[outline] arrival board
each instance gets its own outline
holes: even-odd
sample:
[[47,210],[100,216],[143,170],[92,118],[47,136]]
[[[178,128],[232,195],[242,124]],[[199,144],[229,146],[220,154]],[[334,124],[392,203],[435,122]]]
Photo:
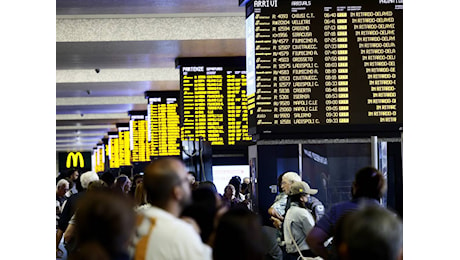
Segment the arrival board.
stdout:
[[386,131],[398,131],[402,128],[403,60],[402,1],[382,0],[354,1],[289,1],[254,1],[246,6],[247,15],[246,24],[246,44],[247,82],[250,134],[327,132]]

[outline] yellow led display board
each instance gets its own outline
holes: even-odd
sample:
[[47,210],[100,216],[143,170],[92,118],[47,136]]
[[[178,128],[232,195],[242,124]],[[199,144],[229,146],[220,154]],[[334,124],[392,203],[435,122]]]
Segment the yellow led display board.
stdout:
[[253,140],[248,133],[248,108],[246,92],[246,73],[244,63],[240,63],[241,58],[244,62],[244,58],[236,57],[232,59],[226,58],[197,58],[192,61],[181,59],[175,61],[179,64],[181,72],[181,91],[182,117],[182,140],[188,140],[197,141],[201,139],[211,142],[212,145],[233,145]]
[[148,117],[150,122],[149,135],[149,139],[151,146],[150,154],[152,157],[163,156],[180,156],[180,142],[181,138],[180,127],[180,121],[178,104],[179,92],[158,92],[150,91],[146,93],[148,100]]
[[115,133],[109,133],[109,145],[108,143],[109,151],[109,168],[119,168],[120,166],[119,141],[118,132],[113,132]]
[[105,151],[104,146],[102,143],[101,145],[97,145],[97,147],[95,151],[95,161],[96,165],[95,168],[96,172],[104,172],[105,168]]
[[130,125],[130,138],[131,160],[133,162],[145,162],[150,161],[150,145],[148,141],[148,129],[147,112],[143,110],[142,114],[131,114],[131,118],[129,123]]
[[122,126],[118,127],[118,131],[119,155],[119,160],[120,166],[130,166],[131,164],[131,156],[130,143],[130,139],[129,124],[125,124],[128,126]]

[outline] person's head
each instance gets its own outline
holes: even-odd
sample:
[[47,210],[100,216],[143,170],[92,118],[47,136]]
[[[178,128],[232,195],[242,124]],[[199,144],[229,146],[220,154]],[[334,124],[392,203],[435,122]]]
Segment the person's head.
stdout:
[[226,199],[231,199],[235,198],[236,191],[235,187],[231,184],[229,184],[225,187],[223,197],[228,198]]
[[219,194],[215,185],[212,181],[202,181],[204,182],[199,182],[197,189],[201,189],[205,188],[211,190],[214,194],[216,202],[217,209],[218,208],[220,208],[222,206],[221,195]]
[[371,205],[373,206],[366,206],[350,213],[346,214],[339,222],[337,229],[337,234],[334,240],[337,244],[337,252],[339,259],[346,260],[365,260],[369,259],[376,260],[393,260],[402,259],[403,237],[403,228],[402,221],[392,212],[382,207]]
[[93,181],[88,185],[87,192],[93,192],[104,191],[108,191],[110,190],[108,186],[104,181],[100,180],[95,180],[97,181]]
[[78,179],[79,175],[79,174],[78,170],[74,169],[74,170],[70,172],[69,176],[72,181],[74,181]]
[[260,219],[257,215],[246,208],[234,208],[226,212],[219,220],[215,233],[215,239],[211,242],[213,245],[213,260],[232,260],[236,259],[243,260],[263,260],[265,256],[265,246],[263,243],[262,227]]
[[244,177],[243,179],[243,183],[245,183],[249,185],[250,183],[250,178],[248,177]]
[[135,189],[134,196],[134,201],[136,205],[136,206],[140,206],[146,204],[147,202],[146,194],[145,191],[143,182],[139,182],[141,183],[138,183]]
[[363,197],[370,198],[378,200],[383,197],[386,190],[386,181],[382,173],[378,170],[373,167],[364,167],[358,171],[355,175],[355,179],[352,185],[352,198],[359,198]]
[[67,180],[69,183],[69,189],[71,189],[74,185],[77,180],[79,175],[78,170],[74,168],[71,168],[67,170],[62,172],[56,179],[56,184],[59,180],[63,179],[67,179]]
[[139,174],[135,174],[137,175],[134,175],[133,180],[133,185],[131,186],[136,187],[138,187],[136,186],[143,182],[143,176]]
[[194,219],[198,225],[200,229],[200,234],[203,243],[207,243],[211,234],[214,229],[214,223],[216,218],[216,214],[218,209],[217,204],[217,198],[212,190],[206,187],[198,188],[192,191],[193,203],[185,208],[183,212],[182,211],[182,216],[190,217]]
[[64,178],[68,178],[72,181],[74,181],[78,178],[79,174],[78,170],[75,168],[70,168],[68,169],[60,174],[61,175],[57,177],[60,179]]
[[200,182],[198,188],[206,188],[211,189],[215,194],[219,194],[218,193],[217,189],[215,185],[212,181],[202,181],[204,182]]
[[62,198],[69,189],[69,183],[66,179],[63,179],[59,180],[56,186],[56,195]]
[[248,184],[244,182],[241,184],[241,193],[245,195],[246,194],[250,193],[249,188],[250,187],[249,184]]
[[112,187],[115,181],[115,179],[111,172],[107,171],[103,173],[100,178],[102,180],[109,186],[107,187]]
[[153,162],[146,166],[143,183],[147,194],[147,201],[153,205],[165,209],[171,206],[180,211],[187,205],[191,204],[191,192],[187,170],[183,162],[177,158],[171,157],[155,159]]
[[308,202],[309,195],[313,195],[317,194],[318,190],[310,188],[310,187],[306,182],[302,181],[297,181],[292,184],[289,191],[288,195],[291,196],[291,201],[294,202],[298,202],[303,207],[305,207],[305,203]]
[[81,186],[85,191],[88,187],[88,186],[91,182],[99,180],[98,174],[92,171],[90,171],[83,173],[80,177]]
[[128,176],[121,174],[123,175],[118,176],[115,180],[114,184],[116,188],[117,188],[121,191],[125,193],[128,193],[131,188],[131,181]]
[[109,259],[114,259],[121,253],[126,252],[131,238],[134,232],[135,224],[135,213],[131,201],[127,198],[111,192],[104,191],[85,193],[78,203],[78,209],[75,216],[75,224],[76,252],[89,243],[97,243],[110,256]]
[[281,187],[282,181],[282,179],[284,175],[286,172],[285,172],[281,174],[280,174],[277,179],[277,184],[278,192],[282,192],[283,191]]
[[229,182],[229,184],[233,185],[236,191],[236,194],[239,194],[241,189],[241,178],[238,176],[233,176]]
[[295,172],[285,172],[281,180],[281,188],[284,193],[288,194],[290,190],[291,186],[294,182],[302,181],[300,176]]
[[193,185],[196,181],[196,173],[192,171],[188,171],[189,176],[190,180],[190,184]]

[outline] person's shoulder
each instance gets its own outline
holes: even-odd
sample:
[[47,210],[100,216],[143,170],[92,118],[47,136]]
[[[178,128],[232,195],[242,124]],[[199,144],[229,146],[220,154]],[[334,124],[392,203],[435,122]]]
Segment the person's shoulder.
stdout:
[[276,195],[275,200],[275,202],[282,199],[286,199],[287,198],[287,194],[283,193],[285,192],[280,192],[280,193]]

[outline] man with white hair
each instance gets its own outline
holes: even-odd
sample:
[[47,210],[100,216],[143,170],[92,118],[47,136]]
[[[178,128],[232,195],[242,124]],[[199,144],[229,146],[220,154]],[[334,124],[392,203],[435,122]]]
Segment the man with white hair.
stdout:
[[66,193],[69,189],[69,183],[66,179],[62,179],[60,180],[59,180],[56,186],[56,226],[57,228],[59,218],[60,218],[62,211],[63,205],[67,198],[65,195]]
[[[282,174],[281,182],[280,187],[281,185],[282,192],[276,197],[275,201],[269,209],[268,211],[275,227],[281,228],[281,224],[284,219],[284,215],[289,207],[288,200],[288,194],[290,190],[293,183],[300,181],[302,181],[301,177],[295,172],[286,172]],[[324,206],[316,197],[310,196],[306,206],[312,213],[317,222],[324,214]]]
[[[281,188],[282,192],[276,196],[275,201],[272,205],[268,210],[270,216],[274,227],[278,228],[277,236],[280,243],[282,246],[283,234],[283,226],[284,217],[290,205],[290,201],[288,199],[288,195],[290,191],[292,184],[297,182],[301,182],[302,180],[299,174],[295,172],[290,171],[284,173],[280,175],[281,179],[278,179],[280,188]],[[312,196],[308,196],[308,200],[305,204],[306,208],[311,212],[316,222],[324,215],[324,206],[319,200]],[[281,249],[274,248],[269,254],[276,259],[281,259]]]
[[284,218],[287,199],[291,186],[295,182],[302,181],[301,177],[297,173],[293,172],[286,172],[282,174],[281,183],[281,188],[282,192],[280,194],[275,200],[275,201],[269,209],[268,211],[275,226],[279,228],[278,224],[281,224],[281,222]]
[[62,253],[59,247],[60,242],[62,238],[63,234],[67,227],[68,223],[72,216],[75,212],[77,203],[79,199],[84,193],[88,186],[91,182],[99,180],[99,176],[95,172],[90,171],[83,173],[80,177],[81,186],[83,190],[75,194],[72,194],[67,200],[63,206],[62,212],[59,220],[57,229],[56,238],[56,250],[57,256]]

